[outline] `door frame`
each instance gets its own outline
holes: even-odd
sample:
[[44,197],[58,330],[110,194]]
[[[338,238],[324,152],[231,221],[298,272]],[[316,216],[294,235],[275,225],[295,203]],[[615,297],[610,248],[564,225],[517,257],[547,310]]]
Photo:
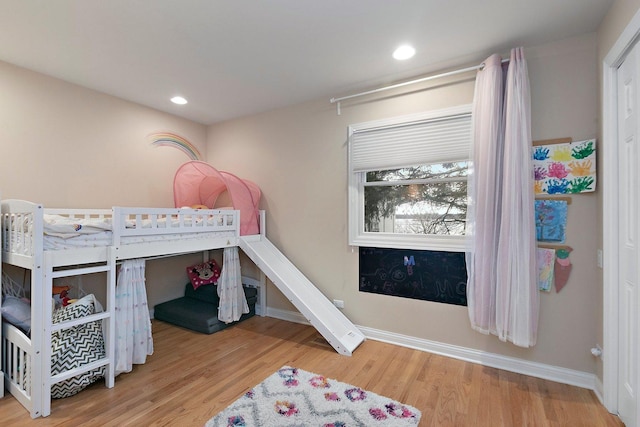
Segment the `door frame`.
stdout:
[[617,97],[618,69],[631,49],[640,37],[640,9],[636,13],[603,60],[602,69],[603,142],[602,146],[603,180],[603,335],[603,403],[610,412],[618,414],[618,380],[617,363],[619,354],[618,327],[619,322],[618,309],[619,290],[617,285],[619,280],[618,264],[619,252],[618,229],[619,225],[618,216],[619,199],[618,194],[618,124]]

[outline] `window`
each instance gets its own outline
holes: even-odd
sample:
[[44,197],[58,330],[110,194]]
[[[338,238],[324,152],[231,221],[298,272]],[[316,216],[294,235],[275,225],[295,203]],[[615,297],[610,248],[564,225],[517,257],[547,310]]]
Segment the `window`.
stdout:
[[349,237],[351,245],[431,250],[464,251],[464,238],[466,223],[467,197],[467,179],[469,168],[471,129],[471,105],[415,115],[353,125],[349,126]]

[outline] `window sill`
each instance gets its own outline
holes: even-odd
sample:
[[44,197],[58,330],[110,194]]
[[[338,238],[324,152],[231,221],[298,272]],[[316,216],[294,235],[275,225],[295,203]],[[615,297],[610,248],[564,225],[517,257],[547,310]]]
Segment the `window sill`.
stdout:
[[465,236],[436,236],[395,234],[387,233],[364,233],[350,239],[350,245],[355,246],[404,249],[456,252],[465,252],[466,244],[466,240]]

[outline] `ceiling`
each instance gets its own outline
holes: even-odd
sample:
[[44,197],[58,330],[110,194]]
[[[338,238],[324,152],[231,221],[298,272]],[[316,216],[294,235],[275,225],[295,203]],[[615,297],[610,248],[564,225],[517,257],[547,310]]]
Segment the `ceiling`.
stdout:
[[[507,53],[510,47],[537,45],[595,31],[613,0],[283,0],[55,0],[0,0],[0,60],[17,65],[204,124],[208,124],[320,98],[330,98],[480,61],[492,53]],[[392,51],[401,43],[412,43],[417,51],[415,58],[400,62],[391,57]],[[179,94],[190,100],[187,105],[179,106],[170,103],[169,98]]]

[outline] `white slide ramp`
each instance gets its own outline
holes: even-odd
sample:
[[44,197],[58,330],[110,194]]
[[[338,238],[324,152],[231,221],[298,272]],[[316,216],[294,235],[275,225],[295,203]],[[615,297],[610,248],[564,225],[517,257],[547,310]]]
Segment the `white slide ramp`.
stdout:
[[240,247],[249,257],[293,304],[301,313],[322,335],[338,353],[350,356],[357,346],[364,341],[365,337],[330,300],[316,288],[284,255],[265,236],[241,236],[239,240]]

